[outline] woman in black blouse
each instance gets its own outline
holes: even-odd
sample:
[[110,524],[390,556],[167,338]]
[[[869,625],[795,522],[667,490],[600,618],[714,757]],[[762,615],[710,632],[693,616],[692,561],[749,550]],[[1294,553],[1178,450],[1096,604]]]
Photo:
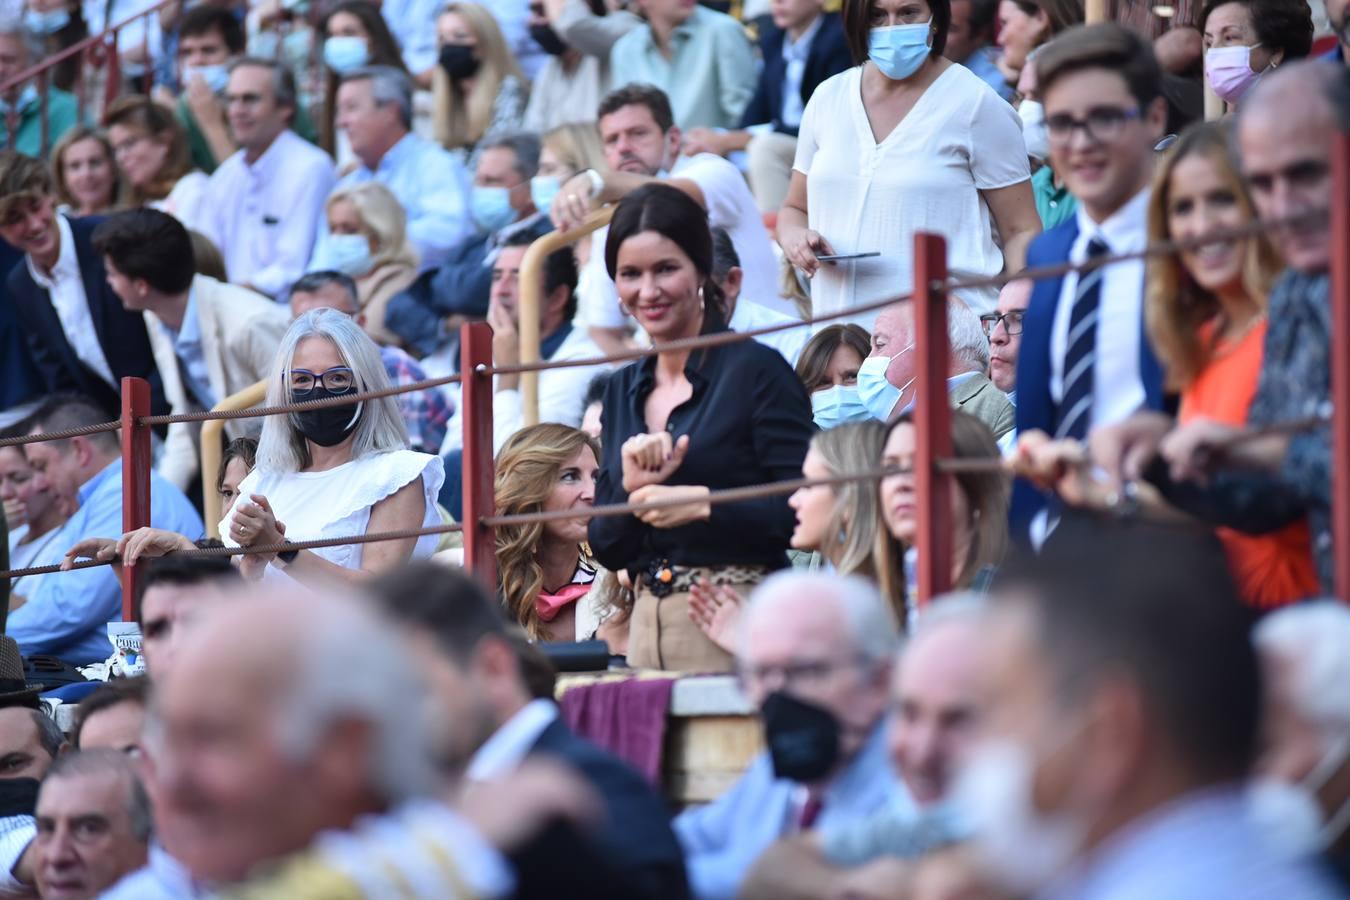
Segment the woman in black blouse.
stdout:
[[[630,571],[635,588],[627,655],[634,666],[690,671],[730,671],[733,657],[713,644],[689,618],[689,586],[697,581],[731,585],[744,594],[769,572],[787,565],[785,552],[795,523],[786,495],[713,506],[705,501],[711,491],[797,478],[813,431],[811,403],[793,371],[776,351],[751,340],[697,351],[672,351],[639,361],[613,374],[603,403],[601,467],[597,477],[596,504],[687,499],[689,504],[627,516],[593,519],[588,530],[593,554],[609,569]],[[610,226],[604,257],[624,308],[658,344],[726,330],[722,293],[710,277],[713,250],[705,211],[684,192],[654,183],[633,192],[620,203]]]

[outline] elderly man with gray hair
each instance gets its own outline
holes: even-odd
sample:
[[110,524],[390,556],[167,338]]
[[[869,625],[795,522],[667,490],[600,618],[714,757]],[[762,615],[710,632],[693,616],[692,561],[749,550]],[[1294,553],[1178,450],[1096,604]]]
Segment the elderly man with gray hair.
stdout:
[[36,878],[39,895],[46,900],[92,900],[129,873],[145,865],[153,825],[147,795],[130,757],[116,750],[94,750],[66,754],[55,761],[42,784],[36,806]]
[[752,594],[742,618],[737,663],[745,698],[761,711],[767,748],[731,790],[707,806],[684,812],[674,823],[684,850],[693,894],[704,899],[735,897],[753,863],[777,840],[813,829],[830,830],[892,808],[912,809],[913,801],[888,764],[884,724],[897,631],[892,615],[873,584],[859,579],[790,572],[770,576]]
[[787,900],[855,893],[859,896],[907,896],[915,874],[914,861],[965,837],[949,798],[959,763],[976,736],[981,654],[980,634],[989,606],[982,595],[963,593],[939,598],[920,613],[898,657],[892,687],[888,742],[891,762],[918,807],[918,816],[909,805],[888,807],[867,818],[780,841],[760,858],[740,894],[742,900]]
[[[858,393],[874,418],[887,421],[913,406],[917,397],[917,363],[914,351],[917,338],[913,304],[912,300],[901,300],[881,310],[873,324],[871,352],[858,371]],[[996,438],[1001,438],[1015,427],[1015,408],[1008,398],[989,378],[990,346],[978,316],[958,298],[949,297],[947,309],[948,339],[950,348],[947,381],[951,406],[971,414],[988,426]]]
[[[407,74],[388,66],[370,66],[353,71],[343,77],[336,96],[335,125],[345,133],[360,165],[338,181],[338,188],[375,181],[389,188],[407,213],[407,235],[419,256],[422,269],[436,268],[448,258],[450,251],[474,233],[468,200],[469,178],[459,160],[443,148],[412,133],[412,83]],[[328,230],[324,227],[315,258],[320,256]]]
[[1297,853],[1323,854],[1342,888],[1350,892],[1350,608],[1333,599],[1287,607],[1264,618],[1253,633],[1266,679],[1266,752],[1259,765],[1262,777],[1252,791],[1252,810],[1262,825],[1270,827],[1270,840]]
[[[46,144],[43,143],[43,113],[36,80],[26,83],[3,99],[7,109],[17,110],[18,124],[15,137],[14,150],[31,157],[42,157],[68,131],[78,123],[78,104],[75,96],[49,84],[47,94],[46,119]],[[0,20],[0,83],[4,83],[42,60],[45,54],[41,40],[20,20]],[[8,115],[0,117],[0,146],[8,146]]]

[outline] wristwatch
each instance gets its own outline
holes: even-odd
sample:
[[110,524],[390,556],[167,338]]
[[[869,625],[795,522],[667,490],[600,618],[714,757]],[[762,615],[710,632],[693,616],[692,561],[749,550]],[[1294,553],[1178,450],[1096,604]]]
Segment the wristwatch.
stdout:
[[603,192],[605,185],[605,181],[602,175],[593,169],[587,169],[583,174],[587,176],[591,185],[590,198],[596,198]]
[[274,564],[279,563],[278,568],[284,568],[292,564],[300,552],[299,548],[277,552],[273,560]]

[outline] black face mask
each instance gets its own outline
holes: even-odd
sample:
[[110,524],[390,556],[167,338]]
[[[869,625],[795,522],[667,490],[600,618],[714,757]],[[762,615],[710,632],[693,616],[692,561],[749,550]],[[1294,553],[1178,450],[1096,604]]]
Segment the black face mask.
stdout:
[[840,722],[827,710],[782,692],[774,692],[767,697],[761,708],[761,715],[775,776],[799,782],[816,782],[831,772],[840,756]]
[[[347,404],[292,413],[294,425],[305,438],[322,447],[331,447],[341,443],[355,428],[361,412],[360,404]],[[309,393],[297,399],[308,401],[343,396],[316,385]]]
[[548,55],[560,56],[568,49],[568,45],[559,37],[554,29],[548,24],[530,26],[528,30],[530,35]]
[[439,64],[451,80],[460,80],[469,78],[476,74],[480,66],[480,61],[475,57],[473,48],[466,45],[454,44],[446,44],[439,50]]
[[11,779],[0,779],[0,817],[7,817],[17,815],[30,815],[34,813],[40,782],[32,778],[13,778]]

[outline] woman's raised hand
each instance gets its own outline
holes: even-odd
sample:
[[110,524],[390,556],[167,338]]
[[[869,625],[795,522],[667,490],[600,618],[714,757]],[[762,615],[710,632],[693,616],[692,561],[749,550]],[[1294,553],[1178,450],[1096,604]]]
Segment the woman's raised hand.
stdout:
[[682,464],[689,446],[689,437],[685,435],[676,440],[667,432],[663,431],[655,434],[639,434],[629,438],[622,446],[621,450],[624,490],[630,493],[646,486],[664,483]]

